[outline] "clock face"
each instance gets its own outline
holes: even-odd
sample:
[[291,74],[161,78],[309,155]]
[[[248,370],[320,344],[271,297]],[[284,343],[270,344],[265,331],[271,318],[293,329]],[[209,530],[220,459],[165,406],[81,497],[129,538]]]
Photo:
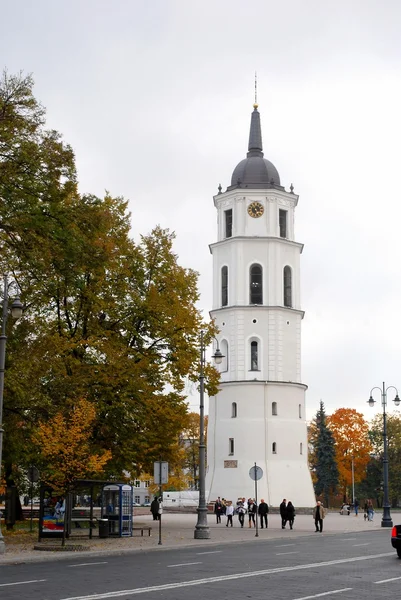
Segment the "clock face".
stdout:
[[257,218],[262,216],[264,212],[264,208],[262,204],[259,202],[254,202],[250,203],[247,210],[249,215],[254,218]]

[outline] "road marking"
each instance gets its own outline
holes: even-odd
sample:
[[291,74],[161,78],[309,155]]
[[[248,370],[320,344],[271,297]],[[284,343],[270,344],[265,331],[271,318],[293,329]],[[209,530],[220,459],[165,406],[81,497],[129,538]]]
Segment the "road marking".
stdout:
[[174,567],[189,566],[191,565],[202,564],[202,562],[192,562],[190,563],[184,563],[172,565],[168,565],[166,566],[170,568]]
[[339,541],[354,541],[358,539],[356,538],[350,538],[346,537],[348,538],[340,538]]
[[295,543],[289,543],[291,544],[286,544],[275,546],[278,548],[293,546],[295,546]]
[[209,554],[222,553],[222,551],[206,551],[208,552],[195,553],[198,555],[204,555]]
[[40,580],[33,580],[17,582],[10,583],[0,584],[0,588],[1,587],[16,585],[21,585],[47,581],[46,579],[42,579]]
[[276,556],[285,555],[299,553],[299,551],[290,551],[288,552],[276,553]]
[[366,560],[372,560],[392,556],[394,557],[394,552],[388,552],[375,555],[364,556],[360,556],[352,558],[346,558],[322,562],[269,569],[260,571],[256,571],[213,577],[181,582],[148,587],[138,588],[127,590],[112,591],[103,593],[74,597],[64,598],[60,600],[103,600],[109,598],[115,598],[123,596],[133,595],[174,589],[221,582],[259,576],[302,570],[320,568],[324,566],[329,566],[353,562],[358,562]]
[[73,568],[78,567],[95,565],[108,564],[107,561],[102,561],[104,562],[97,562],[85,563],[70,565],[68,565],[69,568]]
[[370,545],[370,543],[363,543],[359,544],[353,545],[353,547],[357,547]]
[[345,588],[343,589],[335,590],[317,594],[315,595],[300,598],[294,599],[297,600],[308,600],[334,594],[343,593],[343,592],[352,590],[352,588]]
[[374,582],[376,584],[380,584],[394,581],[399,580],[401,579],[401,577],[394,577],[396,578],[385,579],[387,580],[382,580]]

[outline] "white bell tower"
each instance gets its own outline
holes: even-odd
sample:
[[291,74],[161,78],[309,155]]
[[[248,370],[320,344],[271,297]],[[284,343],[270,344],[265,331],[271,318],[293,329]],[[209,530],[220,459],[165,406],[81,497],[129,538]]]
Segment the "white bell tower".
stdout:
[[294,213],[299,199],[291,187],[289,193],[281,186],[279,175],[274,165],[263,157],[260,117],[256,103],[252,113],[247,157],[238,164],[233,173],[231,184],[224,193],[220,190],[214,198],[218,219],[218,240],[210,246],[213,257],[213,308],[211,315],[219,330],[218,338],[220,349],[225,357],[220,367],[221,381],[218,395],[210,398],[207,443],[207,464],[206,487],[208,500],[212,501],[219,496],[236,502],[237,497],[254,497],[254,483],[248,474],[255,461],[264,473],[258,484],[258,497],[277,507],[283,499],[291,500],[296,507],[312,507],[315,499],[308,463],[307,429],[305,415],[305,392],[308,387],[301,382],[301,323],[303,316],[300,303],[300,255],[304,246],[294,240]]

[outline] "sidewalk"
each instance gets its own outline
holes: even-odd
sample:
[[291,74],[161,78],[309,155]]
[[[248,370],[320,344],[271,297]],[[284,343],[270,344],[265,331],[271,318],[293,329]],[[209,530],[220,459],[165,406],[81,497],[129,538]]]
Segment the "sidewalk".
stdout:
[[[0,556],[0,564],[51,560],[69,558],[76,556],[97,556],[101,554],[133,552],[154,549],[168,549],[186,546],[197,546],[208,547],[218,544],[254,542],[256,529],[249,529],[247,519],[243,530],[239,525],[237,517],[234,517],[234,527],[225,527],[226,518],[222,516],[222,524],[216,525],[214,515],[208,515],[210,534],[210,540],[194,540],[194,530],[197,519],[197,514],[171,514],[164,512],[162,519],[162,531],[161,535],[162,545],[158,545],[159,537],[159,523],[152,520],[152,516],[146,514],[135,517],[135,525],[144,524],[152,527],[151,537],[145,530],[143,538],[138,531],[134,531],[134,537],[101,539],[95,537],[91,540],[82,538],[69,540],[67,544],[79,544],[89,549],[88,551],[70,552],[55,552],[32,550],[37,541],[36,536],[22,543],[14,541],[12,536],[5,537],[6,553]],[[376,513],[373,522],[364,521],[363,514],[356,517],[352,515],[341,515],[337,512],[331,512],[325,517],[323,535],[338,533],[347,534],[375,530],[386,531],[381,528],[381,513]],[[313,518],[308,515],[296,516],[293,530],[281,528],[281,516],[273,514],[269,519],[269,529],[258,529],[259,539],[290,539],[305,536],[316,535]],[[395,514],[396,523],[401,515]],[[60,540],[52,542],[59,544]],[[388,534],[390,538],[390,528]]]

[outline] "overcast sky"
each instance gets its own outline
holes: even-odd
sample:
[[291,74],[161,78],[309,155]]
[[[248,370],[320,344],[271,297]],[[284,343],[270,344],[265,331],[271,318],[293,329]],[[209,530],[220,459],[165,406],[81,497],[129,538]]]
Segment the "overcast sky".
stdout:
[[[134,238],[149,231],[157,224],[177,232],[175,248],[182,264],[200,271],[201,307],[207,315],[212,303],[212,259],[207,245],[216,240],[216,215],[212,197],[220,182],[225,190],[237,163],[245,157],[253,99],[254,71],[258,73],[258,95],[265,155],[276,167],[287,190],[292,182],[300,197],[296,215],[296,240],[306,245],[302,256],[303,358],[303,382],[307,384],[307,416],[313,416],[322,398],[329,413],[340,407],[353,407],[370,417],[374,413],[366,404],[371,388],[385,382],[401,388],[401,281],[400,250],[401,182],[400,178],[401,100],[401,3],[397,0],[220,0],[69,0],[1,1],[0,62],[12,72],[32,72],[36,81],[35,94],[47,108],[49,126],[60,131],[76,152],[81,191],[102,195],[105,190],[129,198]],[[192,396],[192,408],[196,409],[197,397]]]

